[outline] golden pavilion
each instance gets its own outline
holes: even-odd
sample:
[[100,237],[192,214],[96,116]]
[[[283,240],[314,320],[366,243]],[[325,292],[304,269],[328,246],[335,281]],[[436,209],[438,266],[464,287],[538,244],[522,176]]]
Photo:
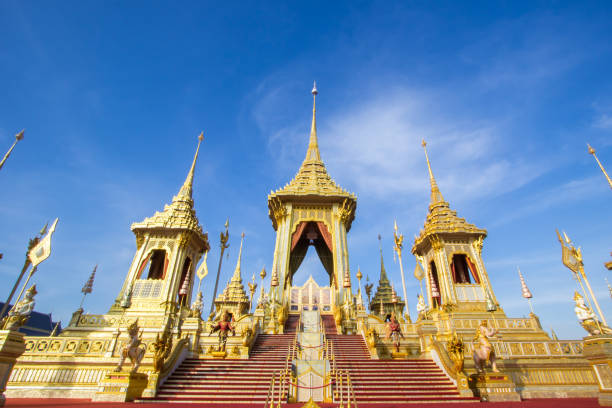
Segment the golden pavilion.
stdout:
[[[276,235],[271,270],[260,275],[271,274],[270,285],[255,296],[255,281],[245,288],[242,273],[242,245],[230,282],[214,298],[214,309],[209,316],[202,316],[202,293],[193,298],[196,278],[205,276],[205,255],[210,249],[209,238],[199,223],[192,194],[201,138],[182,187],[163,210],[131,226],[137,247],[121,288],[114,298],[109,294],[109,311],[90,315],[77,308],[65,330],[48,336],[30,336],[19,333],[17,320],[4,322],[0,335],[0,377],[6,377],[0,388],[7,398],[86,398],[95,401],[132,401],[243,404],[272,407],[290,402],[335,403],[344,407],[352,404],[455,403],[470,401],[516,401],[538,398],[598,398],[602,405],[612,405],[611,339],[608,328],[577,292],[576,303],[584,306],[580,320],[590,333],[585,339],[563,340],[548,335],[533,312],[526,318],[508,316],[498,301],[482,257],[487,231],[460,217],[439,191],[424,140],[423,144],[431,191],[427,216],[410,249],[418,264],[415,274],[425,285],[415,322],[410,319],[403,280],[403,298],[398,294],[399,282],[390,281],[380,252],[380,276],[372,298],[365,302],[361,289],[361,273],[351,277],[347,235],[356,216],[357,196],[341,188],[328,172],[319,149],[316,121],[316,98],[318,93],[315,84],[311,127],[305,157],[292,181],[268,195],[269,218]],[[294,276],[312,245],[330,279],[322,285],[311,278],[302,286],[294,285]],[[403,236],[396,235],[396,251],[401,258]]]

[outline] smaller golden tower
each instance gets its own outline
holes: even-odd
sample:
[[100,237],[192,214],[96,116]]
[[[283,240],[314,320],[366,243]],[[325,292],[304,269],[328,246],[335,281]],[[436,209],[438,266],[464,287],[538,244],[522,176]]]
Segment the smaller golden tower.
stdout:
[[237,263],[232,277],[227,286],[214,302],[216,309],[215,318],[219,318],[224,311],[228,311],[236,319],[249,312],[250,301],[245,291],[242,280],[241,273],[241,261],[244,238],[245,234],[242,232],[241,239],[241,243]]
[[158,212],[141,222],[132,224],[131,228],[136,236],[137,250],[120,292],[109,313],[122,313],[142,315],[164,315],[177,310],[180,305],[190,305],[193,284],[194,269],[204,252],[209,249],[208,236],[204,233],[196,215],[192,196],[194,173],[203,134],[201,134],[189,172],[177,195],[173,197],[172,203],[166,206],[162,212]]
[[[369,306],[371,313],[378,313],[380,318],[385,319],[386,316],[392,312],[395,312],[401,319],[401,313],[405,306],[405,302],[397,297],[391,285],[386,273],[382,251],[382,247],[380,244],[380,255],[381,265],[380,276],[378,286]],[[381,237],[379,234],[378,238],[381,243]]]
[[450,209],[449,203],[445,201],[434,177],[427,152],[425,140],[421,143],[424,149],[427,163],[431,188],[429,211],[423,228],[415,239],[412,252],[422,264],[426,274],[427,296],[431,310],[441,306],[444,310],[488,312],[492,305],[487,306],[487,300],[497,308],[498,304],[493,291],[481,255],[483,241],[487,234],[486,229],[481,229],[457,216],[457,212]]

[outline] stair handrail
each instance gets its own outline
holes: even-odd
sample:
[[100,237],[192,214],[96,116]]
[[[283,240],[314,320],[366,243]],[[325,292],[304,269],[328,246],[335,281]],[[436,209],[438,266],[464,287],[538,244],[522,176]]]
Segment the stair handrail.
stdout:
[[339,408],[345,408],[345,402],[346,404],[346,408],[357,408],[357,402],[352,381],[349,370],[338,370],[335,375],[336,381],[336,391],[337,399],[339,403]]
[[274,371],[270,383],[267,394],[266,400],[264,404],[264,408],[274,408],[274,402],[273,398],[274,396],[275,382],[278,371]]
[[358,408],[353,383],[350,375],[350,371],[346,369],[347,383],[348,387],[347,404],[347,408],[351,408],[350,401],[351,403],[351,397],[352,395],[353,404],[354,408]]

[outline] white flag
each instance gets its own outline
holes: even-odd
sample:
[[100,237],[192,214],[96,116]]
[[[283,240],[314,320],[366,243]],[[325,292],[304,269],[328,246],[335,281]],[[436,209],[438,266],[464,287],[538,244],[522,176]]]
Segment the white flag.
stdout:
[[207,261],[208,251],[206,251],[204,255],[204,258],[201,264],[196,273],[199,279],[202,280],[208,274]]
[[35,267],[50,256],[51,250],[51,237],[56,227],[58,221],[57,217],[49,230],[47,234],[28,254],[28,256],[34,268]]

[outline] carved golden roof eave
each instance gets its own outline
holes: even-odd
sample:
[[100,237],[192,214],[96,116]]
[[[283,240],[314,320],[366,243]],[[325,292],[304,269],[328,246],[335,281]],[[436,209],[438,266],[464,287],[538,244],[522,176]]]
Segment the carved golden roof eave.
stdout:
[[287,203],[317,206],[315,205],[327,204],[331,205],[337,203],[346,208],[347,213],[343,219],[347,232],[350,230],[352,223],[355,218],[357,200],[355,195],[351,194],[347,196],[325,196],[313,194],[309,195],[294,196],[276,195],[272,193],[268,197],[269,217],[271,220],[275,231],[278,226],[278,218],[286,216],[286,211],[283,204]]

